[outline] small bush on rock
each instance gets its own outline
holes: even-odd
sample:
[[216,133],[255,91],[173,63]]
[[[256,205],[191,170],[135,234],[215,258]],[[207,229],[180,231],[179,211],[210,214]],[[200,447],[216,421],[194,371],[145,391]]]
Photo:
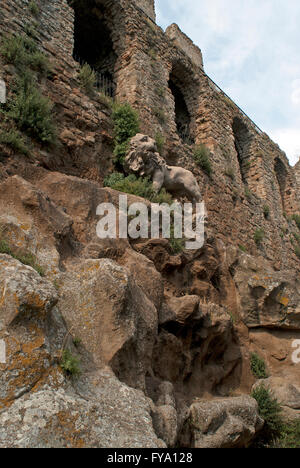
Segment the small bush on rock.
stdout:
[[63,370],[67,375],[72,376],[77,376],[81,374],[80,363],[79,359],[75,356],[67,349],[66,348],[63,352],[61,361],[60,365]]
[[257,229],[255,232],[254,236],[254,240],[257,245],[260,245],[262,242],[265,236],[265,233],[263,229]]
[[261,432],[257,441],[257,445],[266,445],[272,442],[281,436],[284,426],[283,420],[281,414],[282,410],[278,401],[272,394],[270,390],[261,385],[254,390],[251,396],[258,402],[259,412],[260,416],[264,419],[265,423],[262,432]]
[[30,152],[21,133],[18,130],[12,129],[6,131],[2,131],[0,134],[0,144],[2,144],[6,145],[10,147],[17,152],[21,153],[25,155],[29,155]]
[[94,91],[95,81],[96,83],[96,77],[95,73],[88,64],[84,64],[80,69],[78,76],[81,88],[89,95],[92,95]]
[[56,131],[53,119],[53,104],[47,97],[43,96],[37,87],[34,77],[29,72],[23,76],[18,78],[17,83],[16,91],[12,98],[8,103],[7,116],[13,119],[19,129],[28,133],[42,143],[47,144],[53,144],[56,140]]
[[129,140],[133,137],[138,133],[140,128],[139,119],[137,112],[127,103],[123,104],[114,104],[113,109],[112,117],[114,124],[114,139],[115,145],[114,154],[118,163],[123,164],[129,145]]
[[203,144],[199,144],[194,148],[193,157],[198,166],[202,168],[202,169],[207,175],[211,176],[212,174],[212,168],[210,160],[210,154],[208,148]]
[[164,190],[163,188],[157,195],[153,189],[152,182],[147,178],[138,178],[134,175],[130,175],[126,177],[120,173],[114,173],[105,178],[104,182],[104,186],[112,188],[116,190],[141,197],[149,200],[154,203],[163,203],[172,204],[172,196]]
[[268,375],[266,369],[266,365],[263,359],[256,353],[252,353],[250,358],[251,370],[254,376],[259,379],[263,379],[268,378]]

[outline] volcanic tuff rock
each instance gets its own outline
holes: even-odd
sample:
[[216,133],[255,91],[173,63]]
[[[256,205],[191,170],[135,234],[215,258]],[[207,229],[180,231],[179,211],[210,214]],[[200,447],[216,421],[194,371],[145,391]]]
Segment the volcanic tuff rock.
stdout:
[[[248,396],[231,398],[232,394],[249,394],[254,383],[250,368],[250,352],[258,352],[265,361],[270,377],[267,382],[284,402],[285,412],[298,413],[299,369],[291,358],[293,340],[300,339],[299,318],[299,233],[296,215],[300,213],[299,164],[291,169],[285,154],[209,79],[204,70],[201,51],[174,24],[165,31],[155,24],[154,0],[87,0],[84,7],[77,1],[57,0],[38,2],[39,12],[34,16],[27,0],[1,0],[0,5],[0,44],[6,34],[31,35],[39,50],[49,58],[51,72],[41,77],[35,69],[37,89],[52,102],[58,144],[47,146],[35,140],[23,125],[19,135],[30,148],[26,156],[10,144],[0,143],[0,238],[2,251],[18,258],[30,257],[45,275],[42,279],[36,271],[8,255],[0,256],[0,339],[6,343],[7,363],[0,366],[0,446],[108,447],[215,446],[248,446],[261,425],[255,402]],[[208,212],[205,245],[197,251],[183,250],[175,254],[168,239],[145,239],[131,240],[99,239],[96,234],[98,203],[111,202],[118,212],[119,192],[103,187],[103,179],[114,170],[114,125],[110,100],[97,90],[87,96],[80,83],[78,57],[109,77],[117,102],[128,101],[139,114],[141,132],[160,143],[160,155],[167,164],[191,171],[199,184]],[[18,69],[6,60],[1,47],[0,58],[1,77],[6,83],[8,101],[14,103]],[[64,374],[61,369],[63,348],[67,348],[81,362],[82,376],[76,380]],[[20,127],[20,122],[1,121],[1,134]],[[201,150],[209,157],[210,170],[201,166]],[[129,204],[136,201],[149,202],[133,195],[128,195]]]
[[258,414],[258,406],[256,400],[247,396],[223,399],[216,399],[212,401],[206,400],[196,401],[190,408],[183,432],[181,442],[184,446],[191,446],[197,448],[232,448],[247,447],[255,435],[263,426],[264,421]]

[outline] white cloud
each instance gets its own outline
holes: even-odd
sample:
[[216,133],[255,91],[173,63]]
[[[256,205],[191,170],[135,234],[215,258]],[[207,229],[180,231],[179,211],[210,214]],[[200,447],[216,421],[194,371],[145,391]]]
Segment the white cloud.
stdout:
[[300,104],[300,79],[298,79],[293,81],[292,86],[293,90],[291,94],[291,100],[293,104],[297,106],[298,105]]
[[300,32],[299,24],[300,10],[299,0],[170,0],[156,0],[158,23],[165,28],[172,22],[176,22],[183,31],[201,48],[203,53],[205,70],[263,130],[269,129],[270,137],[276,136],[278,142],[293,163],[299,140],[297,126],[300,131],[300,65],[299,54]]
[[300,128],[296,129],[297,128],[287,128],[285,129],[281,129],[270,131],[270,137],[286,151],[289,156],[290,162],[293,165],[297,163],[300,157]]

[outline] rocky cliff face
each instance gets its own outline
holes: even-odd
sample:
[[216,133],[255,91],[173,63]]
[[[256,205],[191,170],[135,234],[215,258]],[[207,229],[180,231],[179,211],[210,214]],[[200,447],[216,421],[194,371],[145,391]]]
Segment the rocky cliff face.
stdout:
[[[174,254],[168,239],[98,239],[96,207],[103,202],[111,202],[118,212],[118,191],[103,187],[103,178],[113,170],[113,124],[109,102],[99,91],[89,97],[80,86],[75,52],[88,53],[76,45],[95,33],[92,18],[82,11],[81,3],[62,0],[40,1],[36,13],[27,0],[2,0],[0,7],[0,37],[16,32],[33,38],[51,62],[51,73],[37,78],[40,91],[53,102],[58,145],[44,145],[21,130],[30,145],[30,154],[24,155],[19,148],[0,138],[0,216],[1,238],[0,273],[0,340],[6,344],[6,363],[0,363],[0,445],[4,447],[213,447],[247,447],[263,425],[256,402],[249,395],[255,380],[250,370],[250,354],[257,351],[264,358],[270,374],[269,384],[284,400],[284,406],[295,415],[299,413],[299,370],[291,358],[293,341],[300,338],[298,228],[292,217],[300,212],[299,193],[295,176],[285,156],[204,74],[201,51],[174,25],[164,34],[143,11],[153,16],[152,2],[127,2],[122,0],[90,2],[89,15],[94,15],[109,32],[113,52],[101,58],[100,71],[105,65],[116,84],[116,98],[130,102],[139,112],[143,132],[153,137],[159,132],[166,138],[163,155],[167,162],[190,169],[197,178],[208,212],[205,244],[201,249]],[[17,64],[8,63],[2,48],[0,52],[1,77],[7,83],[8,99],[13,96],[18,73]],[[206,144],[210,152],[212,172],[210,178],[193,160],[193,144]],[[129,203],[146,201],[134,195],[128,195]],[[7,131],[8,121],[2,118],[1,129]],[[255,237],[258,231],[265,233],[262,240]],[[81,375],[75,375],[79,359]]]

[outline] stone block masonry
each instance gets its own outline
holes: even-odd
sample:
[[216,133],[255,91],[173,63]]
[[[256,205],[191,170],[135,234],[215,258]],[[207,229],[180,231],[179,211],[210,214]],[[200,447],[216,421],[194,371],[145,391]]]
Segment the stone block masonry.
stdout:
[[[40,13],[37,21],[30,13],[27,0],[1,0],[0,34],[25,31],[29,24],[38,22],[38,41],[50,57],[55,71],[53,80],[47,82],[46,91],[54,102],[64,150],[51,159],[50,168],[100,181],[112,168],[112,126],[108,109],[103,107],[96,98],[88,98],[79,88],[77,77],[79,65],[73,58],[75,38],[80,46],[80,53],[103,73],[107,72],[116,84],[116,99],[129,102],[140,113],[141,131],[154,138],[161,134],[165,141],[163,155],[169,164],[182,166],[192,171],[197,178],[209,212],[208,229],[228,243],[245,246],[250,253],[259,253],[273,260],[275,268],[299,267],[299,261],[295,254],[292,234],[298,228],[288,217],[300,211],[299,190],[295,175],[284,153],[240,111],[238,107],[211,82],[204,71],[201,50],[175,25],[171,25],[165,33],[155,22],[154,1],[102,0],[87,0],[83,9],[77,0],[69,3],[65,0],[39,1]],[[209,150],[213,173],[210,178],[193,161],[194,144],[204,144]],[[265,232],[263,243],[259,246],[254,242],[254,235],[259,228]],[[105,30],[107,40],[103,41],[100,33]],[[266,206],[270,214],[265,218]]]

